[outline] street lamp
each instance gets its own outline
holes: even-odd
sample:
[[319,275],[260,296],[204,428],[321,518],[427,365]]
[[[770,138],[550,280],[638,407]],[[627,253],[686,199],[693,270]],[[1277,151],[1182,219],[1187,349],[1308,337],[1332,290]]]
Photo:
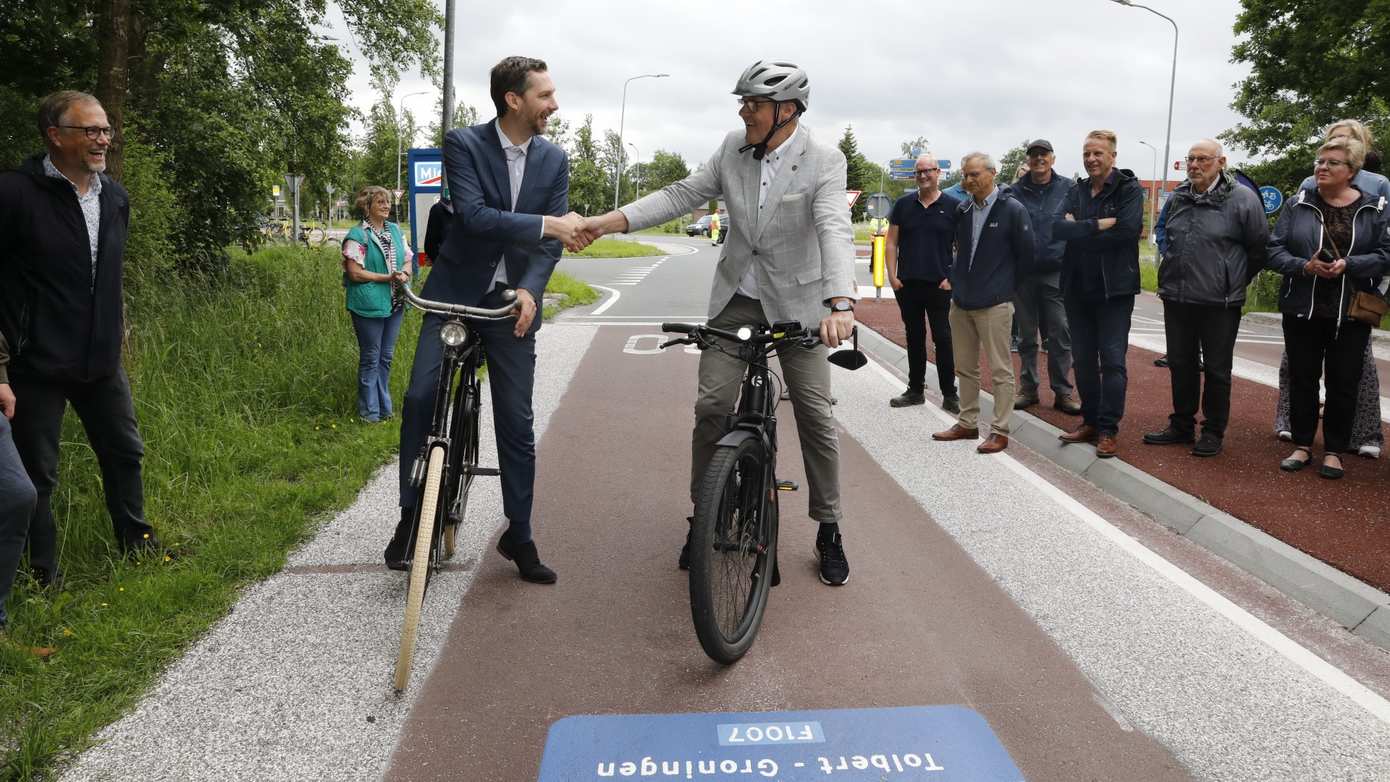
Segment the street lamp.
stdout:
[[614,196],[614,202],[613,209],[617,209],[619,205],[619,189],[624,157],[623,135],[625,118],[625,106],[628,84],[633,80],[645,78],[664,78],[670,75],[665,73],[643,74],[628,78],[624,83],[622,102],[620,112],[620,129],[618,139],[618,162],[615,173]]
[[[1143,140],[1139,140],[1138,143],[1150,148],[1152,152],[1154,170],[1151,176],[1151,191],[1156,186],[1157,178],[1157,149],[1151,144]],[[1156,226],[1157,214],[1158,193],[1155,190],[1151,199],[1150,210],[1151,214],[1150,227],[1151,236]]]
[[1170,81],[1170,90],[1167,125],[1163,163],[1163,173],[1161,195],[1167,192],[1168,167],[1170,158],[1171,130],[1176,70],[1178,39],[1178,27],[1172,18],[1149,7],[1135,3],[1130,0],[1110,0],[1124,6],[1146,10],[1166,20],[1173,26],[1174,34],[1172,66]]
[[[634,143],[630,142],[626,144],[634,149],[634,158],[636,162],[634,165],[640,165],[640,150]],[[642,173],[639,168],[637,182],[637,198],[641,198],[640,188]]]
[[403,111],[403,103],[406,98],[421,95],[430,94],[428,90],[414,92],[401,96],[398,100],[398,110],[396,114],[397,158],[396,171],[397,175],[396,186],[394,193],[397,211],[396,218],[400,219],[399,210],[402,191],[401,184],[401,162],[402,152],[400,118]]

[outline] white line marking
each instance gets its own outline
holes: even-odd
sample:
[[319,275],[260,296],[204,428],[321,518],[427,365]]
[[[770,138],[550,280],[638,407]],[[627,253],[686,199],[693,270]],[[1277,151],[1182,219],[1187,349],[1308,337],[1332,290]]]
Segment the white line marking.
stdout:
[[[1390,726],[1390,702],[1334,666],[1256,617],[1148,548],[1042,478],[1008,454],[999,454],[1006,466],[1043,494],[1071,513],[1112,543],[1240,628],[1313,676],[1344,695]],[[895,384],[903,382],[875,360],[870,364]],[[943,419],[947,418],[945,412],[930,404],[929,409]]]
[[621,295],[619,291],[605,286],[590,284],[593,287],[611,294],[610,298],[591,313],[593,315],[599,315],[608,309],[619,300]]

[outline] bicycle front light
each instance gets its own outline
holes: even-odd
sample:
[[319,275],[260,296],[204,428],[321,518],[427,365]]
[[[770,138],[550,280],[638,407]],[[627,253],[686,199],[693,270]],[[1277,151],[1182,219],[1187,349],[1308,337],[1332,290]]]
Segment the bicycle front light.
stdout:
[[461,323],[450,321],[442,325],[440,332],[440,339],[447,346],[453,348],[460,346],[466,341],[468,334],[467,328]]
[[740,341],[744,341],[746,342],[751,339],[753,332],[751,328],[746,326],[743,326],[738,329],[736,333]]

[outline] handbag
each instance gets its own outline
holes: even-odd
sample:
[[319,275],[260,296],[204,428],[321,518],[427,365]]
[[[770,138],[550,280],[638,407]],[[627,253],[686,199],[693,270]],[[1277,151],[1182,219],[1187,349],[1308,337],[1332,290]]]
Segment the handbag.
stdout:
[[[1390,303],[1377,291],[1355,290],[1348,304],[1346,311],[1347,317],[1375,328],[1379,326],[1384,316],[1390,309]],[[1335,254],[1340,257],[1342,254],[1331,237],[1326,236]]]

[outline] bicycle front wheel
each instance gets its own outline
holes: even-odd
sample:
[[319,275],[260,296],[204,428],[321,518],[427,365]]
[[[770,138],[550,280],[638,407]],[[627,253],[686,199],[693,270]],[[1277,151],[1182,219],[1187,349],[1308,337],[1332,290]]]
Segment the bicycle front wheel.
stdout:
[[447,515],[443,537],[445,559],[452,558],[456,549],[456,534],[466,515],[469,494],[479,456],[479,389],[476,377],[465,379],[459,386],[454,407],[456,418],[452,424],[452,441],[455,445],[456,461],[451,464],[452,482],[456,487],[450,511]]
[[775,565],[777,522],[773,509],[776,498],[763,496],[776,488],[766,483],[768,455],[760,441],[750,437],[733,447],[718,448],[699,486],[692,529],[689,583],[693,623],[702,648],[715,661],[727,665],[739,660],[752,646],[764,614]]
[[395,691],[404,691],[409,679],[424,596],[430,569],[430,555],[435,529],[445,458],[445,447],[436,446],[429,451],[426,478],[418,507],[420,515],[417,527],[414,551],[409,574],[406,606],[394,679]]

